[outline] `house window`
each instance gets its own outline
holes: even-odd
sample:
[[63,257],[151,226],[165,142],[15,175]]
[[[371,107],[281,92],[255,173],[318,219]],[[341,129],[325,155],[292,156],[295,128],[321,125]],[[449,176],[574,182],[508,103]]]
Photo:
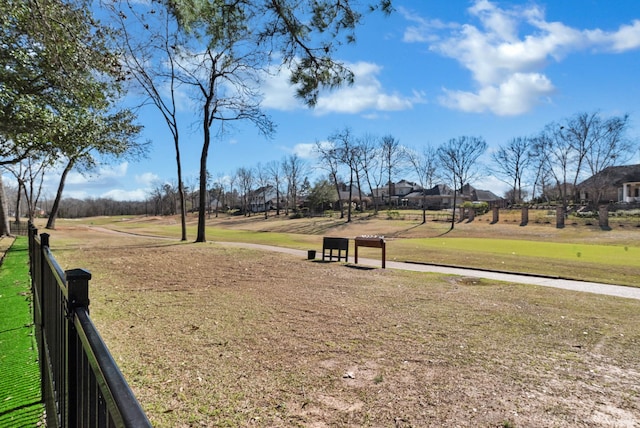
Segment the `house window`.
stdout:
[[640,188],[638,187],[636,187],[635,190],[635,197],[640,197]]

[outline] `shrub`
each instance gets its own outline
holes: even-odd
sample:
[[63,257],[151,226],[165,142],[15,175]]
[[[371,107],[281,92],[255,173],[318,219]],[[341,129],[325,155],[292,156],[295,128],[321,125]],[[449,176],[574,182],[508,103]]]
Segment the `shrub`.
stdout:
[[399,211],[392,210],[388,210],[387,213],[387,219],[390,220],[397,220],[401,219]]
[[489,210],[489,204],[486,202],[477,202],[465,201],[461,206],[466,209],[472,209],[474,210],[476,215],[481,215],[487,213]]

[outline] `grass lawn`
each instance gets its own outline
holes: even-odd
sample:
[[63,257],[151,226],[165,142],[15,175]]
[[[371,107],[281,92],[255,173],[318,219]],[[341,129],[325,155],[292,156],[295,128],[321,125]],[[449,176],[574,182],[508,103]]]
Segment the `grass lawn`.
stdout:
[[28,259],[28,239],[19,236],[6,253],[0,268],[0,427],[37,427],[43,416],[43,406],[41,402],[39,365],[37,348],[34,333]]
[[[638,251],[638,232],[607,232],[584,229],[467,224],[456,225],[456,230],[443,236],[443,225],[367,219],[348,224],[332,219],[279,220],[230,218],[210,221],[207,243],[177,243],[175,219],[149,218],[106,221],[86,227],[77,222],[60,222],[64,227],[52,232],[52,249],[62,267],[86,267],[94,275],[90,285],[92,317],[153,424],[159,427],[284,427],[477,426],[481,427],[636,426],[640,421],[640,312],[637,300],[466,277],[375,269],[359,269],[340,263],[322,263],[284,254],[225,246],[221,241],[234,240],[317,249],[323,236],[354,237],[365,233],[389,236],[390,258],[441,257],[452,265],[503,263],[512,268],[579,273],[588,269],[599,279],[627,268],[608,252],[631,253]],[[640,278],[636,266],[627,270],[630,280]],[[139,235],[170,236],[175,239],[150,238]]]
[[637,263],[640,253],[640,247],[625,245],[607,245],[583,242],[567,243],[523,240],[519,239],[494,239],[488,238],[443,237],[439,238],[419,238],[394,241],[388,246],[391,257],[401,261],[423,262],[513,272],[537,274],[580,280],[632,286],[639,286],[640,269]]
[[[620,228],[609,231],[583,225],[557,229],[553,226],[532,224],[525,227],[518,226],[516,222],[505,222],[493,225],[483,221],[457,223],[454,230],[449,231],[449,224],[444,222],[429,222],[422,224],[415,212],[408,220],[396,219],[388,220],[382,212],[377,218],[367,215],[355,216],[350,224],[338,218],[314,218],[294,219],[270,217],[267,221],[261,216],[212,218],[208,220],[207,240],[220,242],[229,241],[258,243],[300,249],[322,249],[322,236],[354,237],[360,235],[381,235],[387,237],[387,259],[392,260],[430,263],[513,272],[537,274],[573,279],[631,286],[640,286],[640,266],[637,262],[640,255],[640,229],[633,227]],[[79,220],[59,220],[62,227],[83,227],[106,228],[135,234],[170,237],[180,237],[180,224],[175,218],[142,217],[99,217]],[[379,257],[379,250],[365,248],[361,250],[361,257]],[[187,236],[192,240],[195,236],[195,219],[189,219]],[[350,254],[355,254],[352,240]]]

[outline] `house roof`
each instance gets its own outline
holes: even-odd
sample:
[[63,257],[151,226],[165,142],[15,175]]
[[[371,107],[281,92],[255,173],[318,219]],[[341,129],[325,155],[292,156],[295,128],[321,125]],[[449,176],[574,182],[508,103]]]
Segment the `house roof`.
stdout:
[[452,192],[447,185],[440,184],[435,186],[431,189],[419,190],[414,191],[404,196],[404,198],[422,198],[423,195],[428,197],[439,196],[452,196]]
[[[346,184],[342,183],[340,187],[339,194],[339,198],[342,200],[348,200],[349,198],[349,188]],[[360,196],[360,190],[356,185],[352,185],[351,187],[352,191],[352,199],[357,200]],[[363,196],[365,196],[364,193]]]
[[429,196],[449,196],[453,194],[452,190],[447,186],[443,184],[439,184],[428,190],[425,190],[426,195]]
[[486,190],[477,190],[476,188],[475,193],[476,197],[476,201],[483,202],[487,202],[500,200],[501,198],[493,193],[493,192]]
[[633,165],[611,166],[604,169],[599,173],[583,181],[579,186],[583,186],[588,185],[595,180],[600,179],[604,179],[612,185],[618,187],[622,186],[624,183],[635,182],[640,182],[640,164]]
[[403,179],[398,182],[394,184],[397,187],[420,187],[417,183],[408,181],[404,179]]

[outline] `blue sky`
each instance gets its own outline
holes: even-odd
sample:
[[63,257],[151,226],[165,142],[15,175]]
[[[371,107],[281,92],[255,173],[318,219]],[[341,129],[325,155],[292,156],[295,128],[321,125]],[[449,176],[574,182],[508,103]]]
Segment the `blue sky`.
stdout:
[[[403,145],[417,149],[428,144],[436,146],[452,138],[464,135],[484,137],[491,150],[515,137],[534,135],[550,122],[564,119],[580,112],[600,111],[603,116],[630,114],[631,124],[629,137],[640,138],[640,0],[471,1],[395,0],[396,13],[389,17],[370,15],[359,30],[357,43],[342,48],[336,56],[350,65],[356,76],[355,85],[321,95],[316,109],[310,110],[294,98],[284,73],[265,82],[263,107],[277,125],[277,133],[269,140],[261,136],[249,125],[237,124],[232,132],[215,141],[209,153],[209,169],[214,177],[233,173],[239,166],[252,167],[296,153],[314,166],[310,147],[338,130],[349,127],[355,135],[392,135]],[[121,200],[144,199],[157,182],[176,181],[172,136],[152,106],[142,112],[140,120],[145,127],[143,138],[154,141],[150,158],[137,163],[115,163],[90,176],[70,174],[65,191],[67,197],[110,197]],[[184,177],[187,185],[196,185],[201,144],[197,113],[184,110],[181,114]],[[501,194],[506,188],[505,184],[485,173],[474,185]],[[58,176],[52,173],[47,178],[46,194],[53,197]],[[630,163],[640,163],[640,155],[636,153]]]

